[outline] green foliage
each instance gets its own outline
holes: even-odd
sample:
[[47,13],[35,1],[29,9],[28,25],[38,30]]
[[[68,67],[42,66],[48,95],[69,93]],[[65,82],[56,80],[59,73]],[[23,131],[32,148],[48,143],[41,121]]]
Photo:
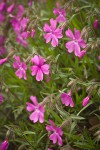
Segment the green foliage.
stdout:
[[[43,35],[43,27],[45,22],[49,22],[50,18],[55,18],[53,10],[56,6],[56,1],[52,0],[47,0],[47,3],[34,2],[33,5],[32,14],[29,14],[29,17],[33,19],[33,27],[36,21],[37,21],[36,27],[36,34],[34,38],[28,38],[29,44],[28,48],[24,48],[16,43],[13,35],[11,31],[9,31],[9,38],[8,36],[9,44],[6,46],[12,45],[16,50],[16,55],[20,55],[22,60],[26,60],[30,56],[33,54],[39,54],[45,58],[49,58],[47,60],[51,67],[50,81],[48,82],[45,76],[44,81],[38,82],[31,76],[31,72],[28,68],[27,75],[27,80],[20,79],[15,75],[15,71],[12,66],[13,58],[12,58],[5,64],[0,67],[0,82],[2,86],[2,91],[1,91],[5,98],[5,100],[0,107],[0,142],[5,138],[7,131],[10,131],[9,138],[10,145],[8,149],[11,150],[47,150],[48,146],[55,150],[64,150],[59,146],[51,144],[53,143],[49,140],[49,136],[45,128],[46,124],[48,124],[48,120],[50,119],[54,120],[55,124],[59,127],[65,121],[69,120],[69,124],[65,125],[63,129],[64,134],[63,137],[63,144],[62,148],[67,145],[70,145],[72,149],[83,150],[99,150],[99,143],[96,139],[95,134],[99,129],[98,123],[100,125],[99,119],[100,103],[100,72],[97,67],[100,65],[100,60],[97,58],[100,53],[100,0],[73,0],[72,2],[64,0],[57,1],[63,6],[69,6],[66,8],[67,20],[64,30],[63,34],[63,38],[59,42],[59,46],[55,48],[52,47],[50,43],[46,45]],[[65,35],[65,32],[69,27],[73,30],[75,28],[81,30],[86,29],[84,35],[83,35],[86,41],[90,46],[87,51],[86,55],[81,59],[80,59],[73,54],[69,54],[65,48],[65,44],[68,39]],[[37,96],[39,102],[42,102],[45,97],[49,97],[49,101],[45,107],[45,123],[43,124],[38,123],[34,124],[29,119],[29,114],[26,110],[26,102],[29,102],[29,97],[32,95]],[[62,105],[60,97],[61,93],[59,91],[63,92],[67,92],[72,88],[72,96],[75,104],[74,108],[67,107]],[[83,98],[87,96],[87,95],[91,95],[91,99],[89,104],[83,108],[82,103]],[[97,17],[99,21],[99,29],[96,31],[93,27],[93,22]],[[95,121],[92,123],[90,123],[90,118],[95,117]],[[27,63],[28,67],[30,69],[30,63]],[[21,2],[25,5],[27,3]],[[37,20],[35,19],[33,18],[38,18]]]

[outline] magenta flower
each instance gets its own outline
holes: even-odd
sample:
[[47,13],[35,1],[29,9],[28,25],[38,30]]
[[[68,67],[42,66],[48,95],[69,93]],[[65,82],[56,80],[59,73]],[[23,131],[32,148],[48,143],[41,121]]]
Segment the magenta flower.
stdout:
[[70,107],[74,107],[74,103],[72,98],[71,95],[71,91],[68,93],[62,93],[60,97],[61,97],[62,103],[63,104],[66,106],[70,105]]
[[66,20],[66,13],[65,9],[61,9],[59,4],[58,3],[56,4],[57,8],[54,8],[53,13],[57,16],[56,21],[60,23],[61,22],[65,22]]
[[7,149],[9,145],[8,140],[5,140],[0,146],[0,150],[7,150]]
[[25,63],[20,61],[20,57],[18,56],[14,56],[14,59],[17,61],[13,63],[13,67],[16,69],[18,69],[15,74],[16,74],[16,77],[17,75],[20,79],[23,78],[26,80],[27,79],[26,75],[27,65]]
[[7,8],[7,12],[10,13],[12,13],[14,11],[15,5],[14,3],[12,4]]
[[43,74],[49,75],[49,70],[50,66],[47,64],[45,64],[46,60],[39,55],[35,55],[32,59],[32,61],[31,59],[32,63],[36,64],[35,65],[31,66],[32,76],[36,75],[36,80],[38,81],[42,81],[43,79]]
[[46,22],[43,29],[45,33],[46,31],[46,34],[44,34],[44,38],[46,39],[46,43],[49,43],[51,40],[51,45],[54,47],[58,46],[58,39],[62,38],[63,37],[62,33],[62,29],[60,28],[56,28],[57,22],[56,20],[52,19],[50,19],[50,27]]
[[1,105],[4,100],[4,96],[3,98],[2,94],[0,94],[0,103]]
[[40,123],[43,123],[44,121],[44,113],[45,111],[42,105],[38,104],[37,99],[35,96],[30,96],[30,100],[34,103],[32,104],[33,103],[28,103],[27,101],[26,105],[27,104],[26,110],[27,108],[27,111],[32,112],[32,113],[29,118],[29,119],[35,123],[39,120]]
[[97,29],[99,24],[99,22],[97,18],[94,22],[94,24],[93,24],[95,29]]
[[46,128],[47,132],[48,131],[54,132],[49,136],[49,139],[53,141],[54,145],[57,141],[59,143],[57,144],[61,146],[62,144],[62,140],[61,135],[62,137],[63,133],[62,129],[56,126],[52,120],[49,120],[49,123],[52,125],[47,125]]
[[4,59],[0,59],[0,65],[2,65],[8,61],[8,58],[2,58]]
[[90,96],[88,96],[84,98],[82,102],[82,106],[84,107],[85,106],[89,103],[90,99]]
[[79,30],[74,29],[74,35],[70,29],[69,28],[66,32],[66,36],[67,36],[72,40],[66,43],[66,48],[67,48],[69,53],[72,53],[74,50],[75,55],[79,57],[81,52],[81,47],[84,48],[86,47],[85,41],[81,38],[81,34]]

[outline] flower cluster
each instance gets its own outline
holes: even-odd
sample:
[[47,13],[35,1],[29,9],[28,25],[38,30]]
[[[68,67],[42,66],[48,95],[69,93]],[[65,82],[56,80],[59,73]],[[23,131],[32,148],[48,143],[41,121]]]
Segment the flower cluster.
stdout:
[[[50,65],[46,64],[45,62],[47,61],[39,55],[35,55],[31,60],[31,62],[35,65],[31,66],[32,76],[36,75],[36,80],[38,81],[42,81],[43,79],[43,74],[49,75],[49,71]],[[27,79],[26,75],[27,65],[23,62],[20,61],[20,57],[18,56],[14,56],[14,59],[17,61],[13,63],[13,67],[18,70],[16,72],[16,74],[15,72],[16,76],[18,76],[20,79],[23,78],[26,80]]]
[[[55,8],[53,12],[54,12],[55,15],[57,15],[59,16],[55,19],[57,20],[55,20],[51,18],[50,21],[50,27],[46,22],[44,25],[43,29],[45,33],[44,36],[45,41],[46,39],[46,43],[49,43],[51,40],[51,45],[54,47],[58,46],[58,41],[59,37],[61,39],[63,37],[62,32],[63,28],[56,28],[57,24],[58,21],[58,23],[63,22],[67,21],[66,20],[66,14],[65,9],[60,9],[59,3],[58,5],[57,3],[57,8]],[[70,53],[74,52],[76,56],[79,56],[77,57],[82,58],[86,53],[86,51],[84,50],[81,51],[81,47],[82,48],[84,49],[86,46],[85,41],[82,39],[81,34],[79,30],[74,29],[74,35],[73,32],[70,30],[72,29],[68,29],[65,33],[67,37],[68,37],[72,40],[66,43],[66,48],[67,48],[69,53]]]

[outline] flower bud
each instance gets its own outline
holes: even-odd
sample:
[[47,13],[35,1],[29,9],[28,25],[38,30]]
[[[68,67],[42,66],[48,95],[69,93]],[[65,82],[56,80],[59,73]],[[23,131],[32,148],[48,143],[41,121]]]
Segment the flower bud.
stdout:
[[1,144],[0,149],[1,150],[7,150],[9,144],[7,139]]
[[97,18],[94,22],[94,28],[97,29],[98,27],[98,20]]
[[82,102],[82,106],[84,107],[85,106],[89,103],[90,97],[91,96],[88,96],[84,98]]

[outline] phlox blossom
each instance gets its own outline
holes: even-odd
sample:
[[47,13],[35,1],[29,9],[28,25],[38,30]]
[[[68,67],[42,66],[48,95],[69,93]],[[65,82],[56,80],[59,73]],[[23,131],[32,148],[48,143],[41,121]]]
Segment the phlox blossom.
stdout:
[[75,55],[79,57],[81,52],[81,48],[85,48],[86,46],[85,41],[81,38],[81,34],[79,30],[74,29],[74,35],[73,32],[70,30],[72,29],[68,29],[65,33],[67,34],[65,35],[71,39],[72,40],[66,43],[66,48],[67,48],[69,53],[72,53],[74,50]]
[[50,27],[46,22],[43,29],[45,33],[46,32],[44,35],[45,40],[46,38],[46,43],[49,43],[51,40],[51,45],[54,47],[58,46],[58,39],[61,39],[63,37],[62,33],[62,29],[60,28],[56,28],[57,24],[57,21],[51,18],[50,21]]
[[44,62],[46,62],[46,60],[39,55],[35,55],[31,60],[34,65],[32,67],[31,65],[32,76],[36,75],[36,80],[38,81],[42,81],[43,79],[43,74],[49,75],[49,70],[50,66]]
[[61,128],[56,126],[52,120],[49,120],[50,125],[48,125],[46,126],[46,130],[52,132],[52,133],[49,137],[49,139],[53,141],[54,145],[57,141],[59,146],[60,145],[61,147],[62,143],[62,138],[61,137],[63,134],[63,132]]
[[26,111],[32,112],[32,113],[29,118],[29,119],[35,123],[39,120],[40,123],[43,123],[44,121],[44,113],[45,111],[42,105],[37,102],[37,98],[34,96],[30,96],[30,100],[34,103],[33,104],[28,102],[26,103],[27,105],[26,109],[28,110]]
[[56,4],[57,8],[54,8],[53,13],[57,16],[56,21],[60,23],[61,22],[65,22],[66,20],[66,13],[65,9],[61,9],[58,3]]
[[22,78],[24,78],[25,81],[27,79],[26,75],[27,65],[23,62],[20,61],[20,57],[18,56],[14,56],[15,61],[16,60],[13,64],[13,66],[16,70],[17,68],[16,74],[15,72],[16,76],[17,76],[21,79]]
[[60,97],[61,97],[62,104],[64,104],[66,106],[70,105],[70,107],[74,107],[74,103],[73,100],[71,96],[71,91],[68,93],[62,93]]

